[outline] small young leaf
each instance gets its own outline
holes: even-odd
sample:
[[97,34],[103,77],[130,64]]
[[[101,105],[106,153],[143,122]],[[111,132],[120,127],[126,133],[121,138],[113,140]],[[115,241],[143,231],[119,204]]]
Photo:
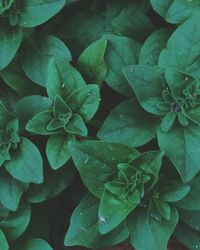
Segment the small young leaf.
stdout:
[[73,115],[69,122],[70,123],[68,123],[64,126],[64,130],[69,133],[73,135],[74,134],[82,136],[87,136],[88,132],[87,128],[81,116],[76,114],[74,115]]
[[70,135],[68,135],[64,133],[58,133],[60,134],[53,135],[50,137],[49,137],[46,148],[46,154],[50,165],[54,170],[58,169],[64,165],[69,159],[70,158],[70,154],[68,148],[68,142],[75,139],[74,138],[74,137]]
[[57,132],[52,131],[47,129],[48,125],[51,121],[53,119],[53,115],[52,111],[43,111],[34,116],[31,120],[29,120],[25,128],[26,128],[27,131],[38,134],[45,135],[55,134]]
[[92,84],[87,85],[87,86],[79,88],[72,93],[66,100],[67,105],[72,109],[73,113],[79,114],[83,119],[86,122],[90,120],[94,115],[99,107],[100,99],[99,87],[97,85],[93,84]]
[[116,228],[119,224],[123,222],[123,221],[132,210],[139,204],[141,200],[137,191],[137,190],[129,195],[125,198],[122,198],[119,194],[115,195],[110,192],[106,190],[104,190],[104,192],[102,196],[98,213],[99,223],[99,229],[101,234],[106,234]]
[[175,185],[174,185],[164,190],[161,195],[163,200],[167,201],[168,202],[176,202],[182,199],[188,194],[190,190],[190,186],[188,185],[180,185],[182,184],[178,185],[179,184]]

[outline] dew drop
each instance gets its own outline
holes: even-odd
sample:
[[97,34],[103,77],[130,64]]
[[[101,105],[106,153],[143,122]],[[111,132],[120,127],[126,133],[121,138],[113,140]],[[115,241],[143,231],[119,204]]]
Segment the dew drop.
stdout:
[[84,162],[85,163],[87,163],[89,161],[88,157]]
[[61,87],[62,88],[66,87],[65,86],[64,82]]
[[99,219],[99,223],[101,224],[108,225],[107,221],[106,220],[103,216],[100,216]]

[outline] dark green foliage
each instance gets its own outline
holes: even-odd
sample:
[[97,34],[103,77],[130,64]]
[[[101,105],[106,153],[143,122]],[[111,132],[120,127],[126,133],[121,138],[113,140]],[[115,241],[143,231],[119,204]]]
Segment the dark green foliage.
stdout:
[[77,245],[91,249],[99,249],[110,246],[129,240],[135,250],[166,250],[170,237],[173,235],[191,250],[200,248],[200,77],[200,4],[198,0],[49,0],[0,0],[0,250],[65,250]]

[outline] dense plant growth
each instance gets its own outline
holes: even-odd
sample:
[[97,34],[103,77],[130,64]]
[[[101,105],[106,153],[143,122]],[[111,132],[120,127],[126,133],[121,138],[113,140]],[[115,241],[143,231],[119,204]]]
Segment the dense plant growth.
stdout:
[[198,0],[0,0],[0,210],[0,250],[36,250],[69,249],[75,245],[96,249],[115,245],[129,239],[135,250],[166,250],[170,237],[174,236],[190,250],[200,249],[200,76],[200,4]]

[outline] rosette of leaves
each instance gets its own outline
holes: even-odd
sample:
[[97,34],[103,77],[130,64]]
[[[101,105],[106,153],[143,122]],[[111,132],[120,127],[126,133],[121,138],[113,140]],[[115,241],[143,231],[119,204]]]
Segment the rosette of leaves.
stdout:
[[[166,155],[173,163],[180,174],[184,182],[190,181],[200,170],[198,157],[199,153],[199,107],[199,72],[198,68],[199,62],[199,49],[196,41],[200,41],[199,33],[199,28],[196,24],[196,17],[192,17],[178,28],[171,36],[167,42],[167,35],[164,43],[157,53],[150,57],[149,54],[152,50],[150,37],[141,51],[141,59],[145,54],[148,59],[140,61],[140,65],[129,66],[124,69],[124,73],[136,96],[138,102],[134,101],[126,101],[113,110],[101,129],[98,135],[101,139],[121,142],[133,146],[140,146],[153,139],[156,133],[158,141],[159,147],[164,150]],[[132,139],[136,135],[137,140],[133,144],[132,141],[128,141],[128,134]],[[124,133],[124,138],[118,136],[121,131]],[[125,126],[130,128],[128,131],[122,130]],[[144,111],[140,110],[141,106]]]
[[[69,147],[72,158],[79,172],[84,183],[90,192],[80,203],[75,210],[71,218],[71,222],[65,238],[65,246],[79,245],[92,248],[101,248],[112,244],[116,244],[126,239],[131,235],[131,242],[136,250],[142,249],[147,250],[165,250],[169,239],[173,233],[178,222],[178,202],[184,201],[184,197],[192,196],[194,191],[190,190],[190,184],[182,184],[177,174],[173,175],[168,168],[169,164],[164,166],[168,169],[164,172],[160,172],[160,168],[163,160],[163,153],[159,151],[140,153],[134,149],[121,144],[99,141],[86,141],[82,142],[71,142]],[[141,239],[145,233],[146,236],[145,241]],[[128,229],[127,233],[124,227],[124,222]]]
[[91,193],[101,200],[98,212],[99,228],[101,234],[105,234],[114,229],[122,223],[130,212],[132,211],[140,204],[146,193],[150,191],[157,182],[163,156],[163,152],[149,152],[142,154],[135,150],[121,144],[97,141],[86,141],[82,142],[71,142],[69,148],[73,161],[79,172],[84,183]]
[[49,62],[47,82],[47,92],[50,97],[43,97],[52,101],[52,105],[41,112],[35,114],[28,122],[26,126],[26,130],[35,134],[46,135],[50,135],[47,143],[46,152],[50,164],[53,169],[57,169],[64,165],[70,157],[68,149],[68,142],[75,139],[76,136],[84,137],[88,135],[88,131],[85,123],[89,122],[96,112],[98,108],[100,100],[99,88],[98,85],[92,84],[87,85],[81,76],[80,73],[67,62],[63,63],[58,63],[53,59]]
[[39,151],[35,145],[28,139],[22,136],[21,132],[19,129],[19,120],[4,106],[3,102],[0,102],[0,167],[1,165],[0,177],[1,181],[0,182],[0,201],[4,207],[14,212],[18,207],[19,202],[21,197],[28,187],[30,183],[34,183],[38,184],[43,182],[43,161]]
[[53,0],[49,1],[45,0],[35,0],[31,1],[27,0],[1,0],[0,3],[0,68],[1,70],[7,66],[11,61],[17,52],[22,42],[24,34],[31,28],[35,27],[44,23],[58,13],[66,4],[70,4],[74,1],[57,0]]

